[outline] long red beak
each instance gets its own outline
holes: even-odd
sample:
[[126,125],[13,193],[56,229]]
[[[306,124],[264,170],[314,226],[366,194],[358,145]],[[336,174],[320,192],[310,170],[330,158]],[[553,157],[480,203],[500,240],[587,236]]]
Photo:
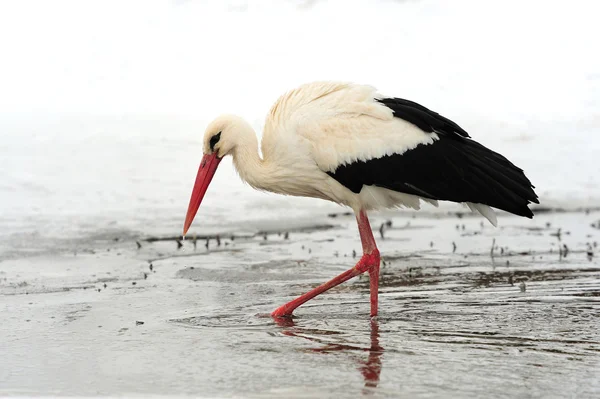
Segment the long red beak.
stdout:
[[202,200],[212,179],[221,160],[216,153],[204,155],[200,164],[190,200],[184,225],[183,234],[185,236],[198,210]]

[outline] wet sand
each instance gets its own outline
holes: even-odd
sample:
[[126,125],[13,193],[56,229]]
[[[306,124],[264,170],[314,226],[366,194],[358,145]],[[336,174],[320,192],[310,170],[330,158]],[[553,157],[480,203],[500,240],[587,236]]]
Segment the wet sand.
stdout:
[[[186,395],[220,397],[499,397],[599,397],[600,385],[600,212],[540,213],[531,221],[501,215],[499,229],[483,223],[481,218],[401,213],[377,214],[371,219],[384,261],[381,272],[380,316],[369,320],[368,277],[352,280],[297,309],[294,319],[275,322],[267,314],[285,302],[352,266],[360,255],[360,245],[353,216],[339,215],[220,233],[219,244],[215,238],[180,241],[163,236],[149,237],[117,232],[92,242],[78,242],[56,253],[0,260],[0,360],[0,395]],[[391,220],[381,239],[378,227]]]

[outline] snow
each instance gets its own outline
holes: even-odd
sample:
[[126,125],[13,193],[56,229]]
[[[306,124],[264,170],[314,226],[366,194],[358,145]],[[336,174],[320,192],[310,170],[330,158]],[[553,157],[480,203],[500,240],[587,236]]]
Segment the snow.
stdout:
[[[306,81],[329,79],[353,81],[375,85],[382,93],[412,99],[458,122],[477,140],[501,153],[523,168],[537,187],[543,205],[570,208],[600,204],[599,152],[600,148],[600,52],[596,51],[600,28],[596,20],[600,6],[594,2],[496,1],[341,1],[96,1],[41,1],[1,2],[0,7],[0,137],[0,224],[0,236],[26,232],[55,236],[89,234],[113,226],[140,231],[180,232],[199,159],[203,129],[218,113],[236,113],[248,119],[259,132],[266,112],[281,93]],[[335,205],[316,200],[284,197],[255,192],[239,181],[228,160],[222,163],[198,215],[197,230],[223,223],[233,225],[260,218],[292,217],[339,209]]]

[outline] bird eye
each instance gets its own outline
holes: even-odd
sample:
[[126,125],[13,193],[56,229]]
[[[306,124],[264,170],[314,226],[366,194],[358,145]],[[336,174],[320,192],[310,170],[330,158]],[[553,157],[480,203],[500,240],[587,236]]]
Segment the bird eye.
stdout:
[[215,146],[218,142],[220,140],[221,132],[219,132],[219,133],[211,137],[209,143],[211,151],[214,151],[214,148]]

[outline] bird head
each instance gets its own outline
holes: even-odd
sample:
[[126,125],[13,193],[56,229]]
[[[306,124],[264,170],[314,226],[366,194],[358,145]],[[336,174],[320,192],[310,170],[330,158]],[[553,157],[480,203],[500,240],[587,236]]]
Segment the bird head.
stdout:
[[207,126],[203,141],[203,157],[201,161],[191,196],[185,221],[182,235],[186,234],[200,206],[202,200],[222,158],[233,153],[239,141],[239,137],[235,133],[247,128],[247,123],[241,118],[231,115],[224,115],[217,118]]
[[236,132],[240,129],[241,125],[247,123],[242,119],[233,115],[222,115],[215,119],[208,125],[204,134],[203,143],[203,151],[205,155],[215,154],[217,157],[222,158],[232,153],[237,144],[237,136]]

